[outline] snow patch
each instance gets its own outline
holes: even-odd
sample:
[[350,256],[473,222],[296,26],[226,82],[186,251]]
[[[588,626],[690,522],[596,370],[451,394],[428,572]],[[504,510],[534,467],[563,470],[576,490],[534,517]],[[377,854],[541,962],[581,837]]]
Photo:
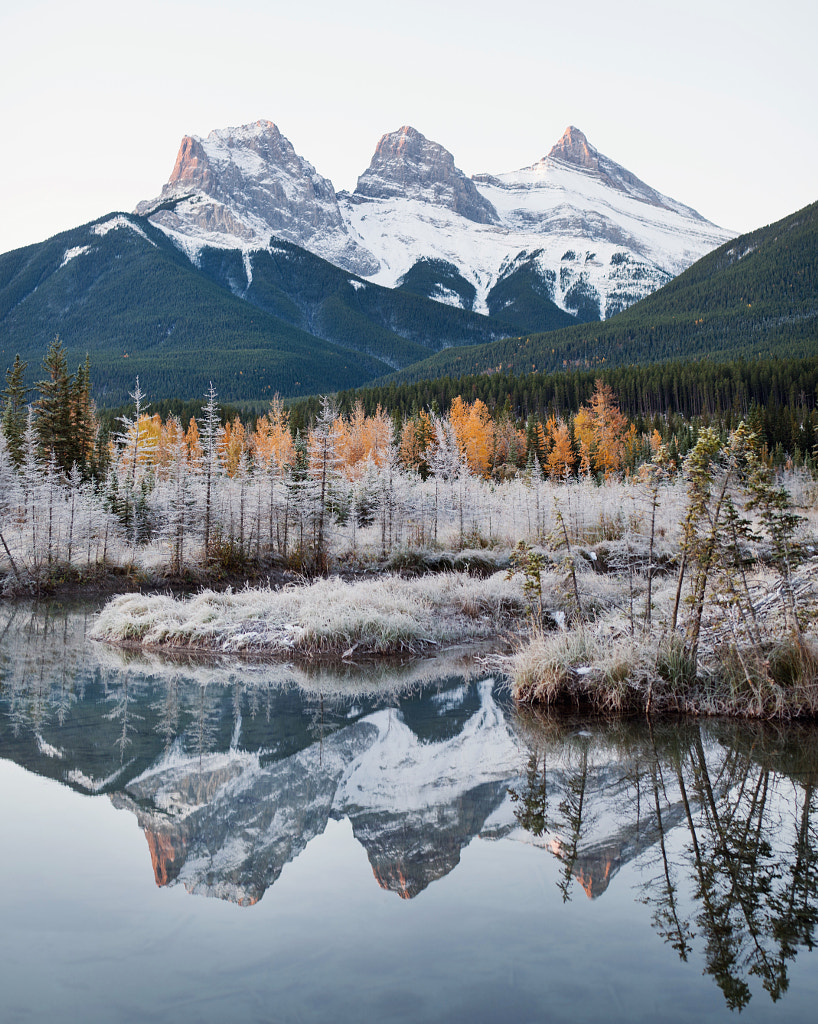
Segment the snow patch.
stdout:
[[439,714],[444,714],[461,706],[465,699],[468,690],[467,686],[463,685],[453,690],[446,691],[432,695],[430,699],[437,707]]
[[436,285],[430,296],[434,301],[457,308],[464,308],[462,296],[457,292],[451,289],[447,289],[441,285]]
[[64,752],[50,744],[37,732],[36,737],[39,752],[46,756],[58,759],[62,759],[64,756]]
[[91,246],[85,245],[87,246],[76,246],[66,250],[62,261],[60,265],[60,269],[63,267],[73,259],[90,251],[91,251]]
[[114,782],[133,762],[131,761],[110,775],[102,779],[95,779],[87,775],[78,769],[73,769],[66,774],[66,780],[81,787],[90,793],[98,793],[106,787]]
[[121,214],[111,219],[100,224],[94,225],[91,231],[100,236],[107,235],[110,231],[124,228],[129,229],[139,235],[153,246],[156,247],[156,243],[152,241],[140,227],[132,222],[126,217]]
[[365,282],[360,281],[352,279],[349,279],[349,283],[354,290],[357,291],[365,289],[366,285]]

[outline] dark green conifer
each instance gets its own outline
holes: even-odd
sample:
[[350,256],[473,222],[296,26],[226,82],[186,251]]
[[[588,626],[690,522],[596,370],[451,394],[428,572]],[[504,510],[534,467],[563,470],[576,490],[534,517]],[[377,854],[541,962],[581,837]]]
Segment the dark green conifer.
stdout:
[[19,468],[23,457],[23,437],[25,432],[27,416],[26,397],[28,391],[23,382],[27,363],[22,361],[17,353],[13,366],[6,373],[6,386],[2,392],[3,405],[0,423],[8,444],[9,452],[15,465]]

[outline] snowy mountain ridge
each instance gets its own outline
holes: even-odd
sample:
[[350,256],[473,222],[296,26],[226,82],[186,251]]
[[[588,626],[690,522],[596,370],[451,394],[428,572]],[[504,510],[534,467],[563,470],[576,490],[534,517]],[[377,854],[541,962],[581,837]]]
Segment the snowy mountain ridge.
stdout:
[[251,277],[253,252],[266,249],[278,238],[294,243],[352,273],[391,288],[407,283],[407,275],[423,267],[422,293],[437,300],[498,317],[512,305],[507,279],[524,269],[540,298],[579,319],[605,318],[655,290],[699,258],[733,236],[675,200],[657,192],[619,164],[597,151],[573,125],[540,161],[512,173],[467,175],[456,166],[452,153],[408,125],[382,136],[353,193],[340,193],[296,151],[271,121],[213,131],[206,138],[184,137],[171,176],[156,199],[140,203],[136,209],[173,238],[195,262],[204,247],[243,250]]

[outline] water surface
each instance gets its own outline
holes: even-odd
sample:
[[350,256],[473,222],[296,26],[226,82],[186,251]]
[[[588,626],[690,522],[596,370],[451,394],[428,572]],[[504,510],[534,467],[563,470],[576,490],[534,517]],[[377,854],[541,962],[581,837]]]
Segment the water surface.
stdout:
[[812,1020],[818,994],[818,962],[812,949],[818,912],[817,733],[804,727],[776,729],[719,722],[603,723],[516,715],[501,680],[457,661],[385,666],[373,672],[169,661],[130,655],[84,640],[93,608],[0,607],[0,989],[4,1021],[362,1021],[637,1021]]

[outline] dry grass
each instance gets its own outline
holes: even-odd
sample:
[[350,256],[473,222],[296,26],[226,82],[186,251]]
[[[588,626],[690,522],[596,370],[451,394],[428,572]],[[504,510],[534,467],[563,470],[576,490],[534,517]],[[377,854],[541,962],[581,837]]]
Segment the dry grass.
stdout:
[[272,590],[248,589],[235,593],[205,591],[193,597],[179,600],[163,596],[126,595],[115,598],[104,608],[90,634],[94,639],[153,648],[204,650],[225,653],[355,656],[420,651],[435,646],[456,644],[493,636],[522,613],[523,603],[519,584],[499,573],[487,579],[476,579],[465,574],[450,573],[408,580],[392,576],[350,584],[338,578],[322,579],[308,585]]
[[522,704],[547,707],[571,706],[599,713],[678,713],[766,719],[818,718],[818,643],[815,638],[785,637],[761,650],[732,647],[701,664],[697,672],[679,639],[657,642],[652,637],[616,638],[585,634],[575,629],[556,634],[535,636],[514,655],[510,668],[515,698]]

